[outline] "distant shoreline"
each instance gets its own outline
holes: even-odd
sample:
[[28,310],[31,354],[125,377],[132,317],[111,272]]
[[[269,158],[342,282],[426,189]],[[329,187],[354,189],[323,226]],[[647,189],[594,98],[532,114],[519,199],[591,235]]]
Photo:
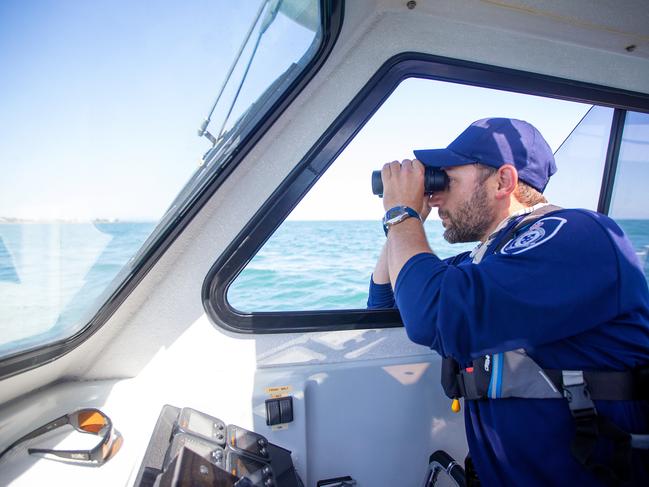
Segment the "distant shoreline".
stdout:
[[[112,219],[99,218],[90,220],[84,219],[31,219],[8,217],[0,217],[0,224],[155,224],[160,223],[156,220],[124,220],[116,218]],[[380,221],[377,219],[346,219],[336,220],[318,219],[308,220],[288,219],[283,223],[326,223],[359,222]],[[635,218],[614,218],[618,221],[649,221],[647,218]],[[440,222],[439,218],[432,217],[427,220],[433,222]]]
[[7,217],[0,217],[0,224],[104,224],[127,223],[157,224],[157,222],[153,220],[132,220],[110,219],[102,219],[104,218],[90,220],[82,219],[31,219]]

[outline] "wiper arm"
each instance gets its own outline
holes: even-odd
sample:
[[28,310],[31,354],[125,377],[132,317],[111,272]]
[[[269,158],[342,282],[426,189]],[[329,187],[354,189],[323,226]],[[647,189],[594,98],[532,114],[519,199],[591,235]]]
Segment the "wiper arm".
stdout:
[[260,113],[265,113],[270,102],[274,101],[274,94],[278,91],[283,92],[287,88],[289,83],[293,80],[302,67],[297,64],[293,63],[285,72],[281,74],[247,110],[241,115],[233,126],[220,134],[219,138],[214,146],[207,151],[203,157],[203,163],[211,164],[215,157],[220,157],[228,152],[230,145],[239,141],[237,135],[246,127],[254,123],[258,118]]
[[198,136],[205,136],[215,146],[218,140],[221,136],[234,107],[253,61],[262,36],[275,19],[280,7],[282,0],[273,0],[263,21],[252,52],[247,64],[233,100],[219,130],[217,137],[215,137],[206,129],[211,121],[211,117],[226,87],[229,82],[233,72],[241,57],[245,47],[248,43],[256,25],[258,24],[264,10],[269,3],[269,0],[263,0],[253,21],[245,37],[220,89],[218,94],[206,118],[201,125],[198,131]]

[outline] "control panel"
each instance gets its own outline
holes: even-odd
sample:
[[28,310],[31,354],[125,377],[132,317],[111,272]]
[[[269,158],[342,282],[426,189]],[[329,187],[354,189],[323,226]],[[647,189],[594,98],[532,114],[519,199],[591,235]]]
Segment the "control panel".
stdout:
[[224,421],[190,408],[177,408],[166,404],[161,411],[135,482],[135,487],[176,487],[184,485],[228,487],[302,487],[303,485],[294,468],[290,451],[270,442],[263,436],[235,425],[227,425]]

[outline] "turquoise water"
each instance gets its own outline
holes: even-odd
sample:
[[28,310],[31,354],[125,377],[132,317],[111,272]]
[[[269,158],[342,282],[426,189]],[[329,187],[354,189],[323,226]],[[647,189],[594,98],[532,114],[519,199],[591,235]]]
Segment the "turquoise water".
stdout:
[[[237,278],[228,292],[228,300],[235,309],[247,311],[312,310],[365,308],[367,299],[368,281],[385,240],[385,236],[380,222],[372,221],[286,221]],[[473,248],[476,244],[464,244],[450,245],[442,238],[443,228],[440,221],[426,222],[426,230],[433,249],[442,257],[448,257]]]
[[[153,230],[154,223],[61,224],[0,224],[0,356],[5,343],[11,350],[34,345],[34,336],[43,343],[59,337],[68,336],[88,321],[107,296],[123,277],[120,272]],[[227,293],[232,307],[244,311],[310,310],[365,308],[368,280],[385,239],[380,223],[375,221],[286,221],[237,278]],[[473,248],[474,244],[450,245],[442,239],[443,229],[439,221],[426,222],[426,230],[433,250],[443,258]],[[628,235],[639,253],[645,252],[649,242],[649,220],[623,220],[618,222]],[[649,267],[645,257],[645,274],[649,275]]]
[[154,228],[154,223],[58,224],[0,224],[0,355],[7,351],[26,348],[68,336],[87,323],[112,289],[111,283],[121,280],[120,271],[139,248]]
[[[326,222],[302,221],[289,221],[284,223],[238,277],[228,291],[228,300],[234,308],[243,311],[269,311],[347,309],[362,308],[366,307],[368,281],[385,239],[381,224],[373,221]],[[443,259],[475,247],[476,243],[451,245],[443,239],[443,228],[440,221],[429,221],[424,225],[432,250]],[[649,242],[649,220],[623,220],[618,223],[628,235],[639,252],[645,252]],[[649,276],[649,268],[645,263],[645,275]]]

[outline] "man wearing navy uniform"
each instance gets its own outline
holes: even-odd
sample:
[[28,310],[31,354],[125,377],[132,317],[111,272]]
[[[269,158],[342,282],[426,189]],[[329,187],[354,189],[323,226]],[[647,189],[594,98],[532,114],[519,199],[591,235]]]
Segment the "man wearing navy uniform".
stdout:
[[[536,128],[520,120],[492,118],[475,122],[445,149],[415,151],[416,159],[386,163],[382,170],[386,242],[371,279],[368,308],[398,307],[409,338],[457,361],[467,381],[475,363],[489,372],[487,389],[477,395],[464,386],[466,431],[471,456],[482,485],[602,485],[606,482],[649,486],[649,457],[646,443],[649,430],[649,407],[645,388],[640,392],[636,376],[649,365],[649,291],[635,251],[619,227],[608,217],[591,211],[550,207],[542,194],[556,167],[551,149]],[[429,247],[422,224],[432,207],[437,207],[449,243],[481,241],[475,251],[442,260]],[[424,165],[443,169],[449,177],[447,189],[424,196]],[[531,391],[530,373],[547,392]],[[527,375],[514,365],[519,359],[526,361]]]

